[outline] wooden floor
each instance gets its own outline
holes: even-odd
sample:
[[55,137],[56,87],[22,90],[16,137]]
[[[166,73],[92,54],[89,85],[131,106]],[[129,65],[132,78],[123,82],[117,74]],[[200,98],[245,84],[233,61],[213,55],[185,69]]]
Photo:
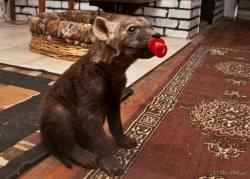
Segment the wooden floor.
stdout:
[[[147,103],[161,88],[170,77],[171,79],[171,74],[176,70],[187,56],[199,45],[204,44],[222,47],[229,47],[236,48],[240,47],[246,48],[250,48],[250,21],[239,20],[235,22],[229,19],[224,19],[212,26],[208,26],[202,30],[201,34],[195,37],[193,42],[173,57],[163,64],[154,70],[149,74],[139,81],[132,87],[135,93],[128,99],[122,104],[122,114],[123,124],[128,127],[130,121],[140,112]],[[75,167],[71,170],[66,168],[56,159],[52,156],[50,156],[23,174],[20,178],[24,179],[28,179],[32,178],[37,179],[43,178],[50,179],[83,178],[88,170],[79,167]],[[105,125],[105,129],[107,129],[107,125]]]

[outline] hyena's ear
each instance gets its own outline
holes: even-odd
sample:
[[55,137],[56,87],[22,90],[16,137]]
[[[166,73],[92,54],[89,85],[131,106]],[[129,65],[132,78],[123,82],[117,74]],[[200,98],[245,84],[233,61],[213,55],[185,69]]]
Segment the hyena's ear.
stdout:
[[96,38],[101,41],[106,42],[106,43],[112,41],[116,36],[117,30],[118,32],[118,27],[117,23],[112,22],[104,18],[100,17],[96,17],[95,21],[93,25],[93,32]]

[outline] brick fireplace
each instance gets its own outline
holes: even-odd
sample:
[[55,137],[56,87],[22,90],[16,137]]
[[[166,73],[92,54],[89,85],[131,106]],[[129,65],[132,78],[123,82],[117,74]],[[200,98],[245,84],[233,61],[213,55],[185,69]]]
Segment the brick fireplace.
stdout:
[[[199,33],[199,29],[201,8],[201,0],[163,0],[156,2],[152,3],[147,7],[142,8],[137,10],[135,14],[144,16],[150,20],[154,27],[160,34],[169,36],[174,37],[187,38],[191,38]],[[27,21],[28,17],[34,14],[38,13],[38,0],[16,0],[16,19],[19,20]],[[68,9],[68,2],[65,0],[47,0],[46,3],[46,12],[60,12]],[[74,9],[89,10],[97,10],[98,8],[94,6],[90,6],[89,3],[83,0],[81,1],[77,0],[74,4]],[[218,19],[223,13],[223,9],[221,4],[225,0],[215,0],[216,4],[220,4],[219,9],[215,9],[213,18]]]
[[155,3],[151,3],[149,7],[142,8],[137,14],[143,15],[147,17],[153,25],[157,31],[163,35],[169,35],[167,36],[186,38],[190,38],[199,33],[200,10],[200,0],[164,0]]

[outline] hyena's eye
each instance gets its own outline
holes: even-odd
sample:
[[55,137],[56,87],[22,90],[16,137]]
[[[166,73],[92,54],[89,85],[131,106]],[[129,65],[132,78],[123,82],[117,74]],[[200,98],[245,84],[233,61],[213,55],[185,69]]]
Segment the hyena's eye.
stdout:
[[132,26],[128,28],[128,33],[131,34],[136,32],[137,31],[137,27]]

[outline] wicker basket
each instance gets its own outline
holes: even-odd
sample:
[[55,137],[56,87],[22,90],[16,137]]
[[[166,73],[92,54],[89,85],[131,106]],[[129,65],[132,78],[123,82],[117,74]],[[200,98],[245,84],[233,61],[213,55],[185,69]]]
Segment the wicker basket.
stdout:
[[93,43],[94,39],[92,31],[92,25],[95,18],[97,16],[97,12],[93,11],[66,11],[61,13],[42,13],[31,17],[30,22],[30,29],[32,36],[30,47],[33,52],[35,52],[65,60],[75,61],[88,52],[89,45]]
[[31,51],[49,56],[65,60],[75,61],[79,59],[81,56],[85,55],[88,51],[88,45],[84,46],[78,46],[64,43],[56,41],[48,41],[41,37],[33,36],[31,40],[30,45]]

